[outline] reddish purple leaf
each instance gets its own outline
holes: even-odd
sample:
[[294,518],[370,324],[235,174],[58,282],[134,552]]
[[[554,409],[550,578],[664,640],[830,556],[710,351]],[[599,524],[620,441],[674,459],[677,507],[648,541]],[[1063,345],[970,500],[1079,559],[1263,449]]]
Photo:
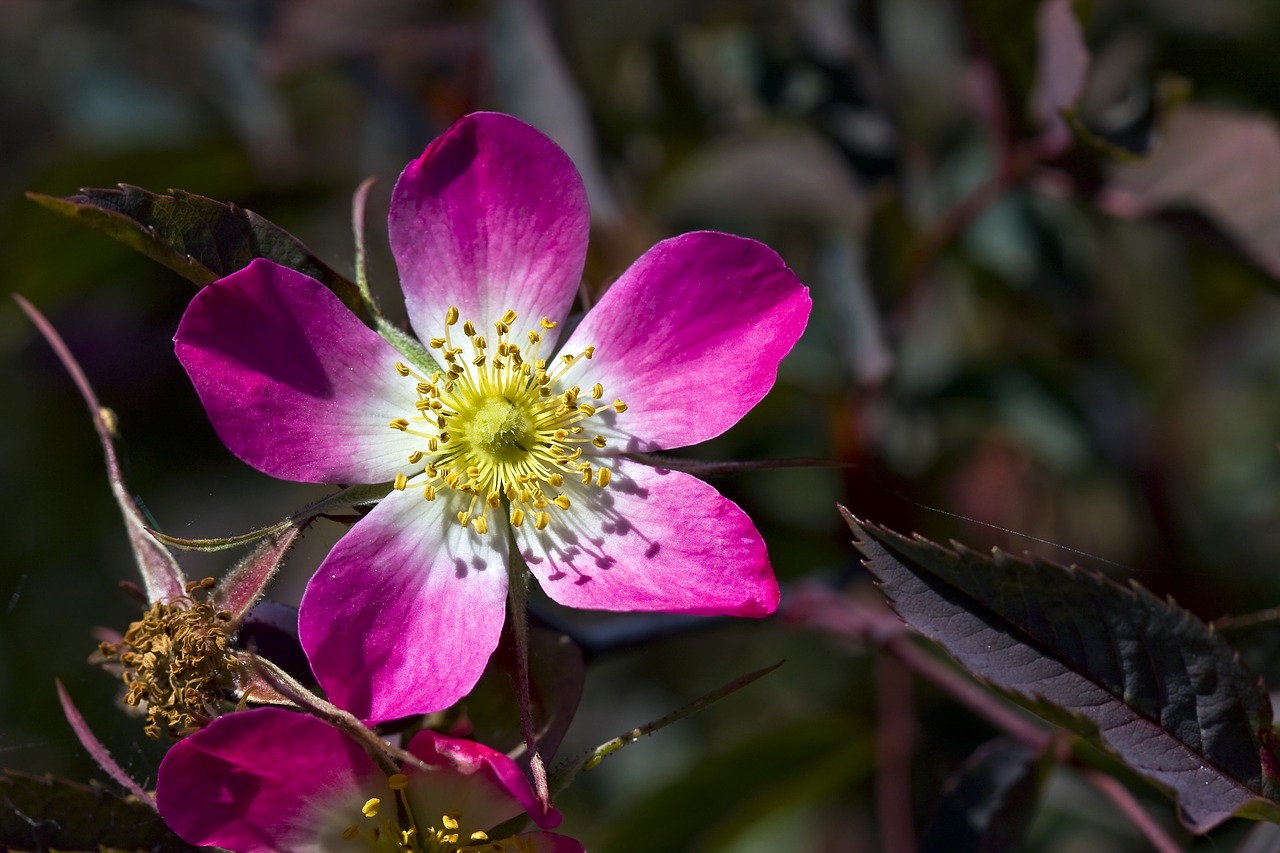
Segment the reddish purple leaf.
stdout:
[[1194,832],[1205,833],[1231,816],[1280,818],[1280,794],[1263,767],[1275,767],[1270,700],[1259,679],[1247,670],[1230,647],[1204,623],[1172,602],[1161,601],[1138,586],[1123,587],[1097,574],[1035,560],[1022,560],[997,551],[989,558],[954,543],[950,549],[856,520],[842,509],[867,566],[898,613],[912,627],[941,645],[964,667],[1036,711],[1108,747],[1137,772],[1170,789],[1177,797],[1185,825]]

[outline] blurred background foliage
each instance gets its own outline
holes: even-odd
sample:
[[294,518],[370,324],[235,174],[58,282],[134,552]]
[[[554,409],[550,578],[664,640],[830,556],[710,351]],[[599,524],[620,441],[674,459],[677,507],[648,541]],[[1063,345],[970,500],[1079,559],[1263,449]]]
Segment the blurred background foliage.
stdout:
[[[900,531],[1076,562],[1172,596],[1206,620],[1280,604],[1280,301],[1280,142],[1275,64],[1280,7],[1262,0],[1099,0],[1078,5],[1087,57],[1045,5],[1004,0],[650,0],[475,0],[6,0],[0,4],[0,252],[8,283],[50,316],[119,420],[130,485],[165,531],[182,536],[226,535],[275,520],[319,493],[249,471],[221,448],[172,354],[170,339],[193,286],[172,273],[25,200],[24,190],[66,196],[83,186],[176,187],[249,208],[291,230],[337,270],[351,273],[350,192],[369,174],[381,179],[370,204],[371,276],[388,312],[401,311],[382,215],[400,168],[463,112],[497,108],[534,122],[574,156],[592,196],[594,229],[585,293],[597,293],[659,237],[709,227],[767,240],[813,289],[815,315],[769,398],[727,435],[683,454],[713,460],[824,456],[840,467],[760,471],[715,479],[759,523],[788,596],[804,583],[832,584],[875,602],[834,505]],[[887,823],[920,828],[946,779],[994,730],[870,651],[776,620],[751,624],[571,614],[540,602],[538,614],[577,636],[589,655],[586,693],[565,754],[660,716],[741,673],[786,658],[783,668],[744,692],[605,761],[565,796],[566,828],[594,850],[889,850]],[[68,378],[13,304],[0,307],[1,394],[12,405],[0,446],[4,531],[0,569],[0,766],[87,779],[96,773],[58,711],[52,680],[60,677],[103,740],[134,775],[151,781],[161,752],[111,705],[117,685],[85,664],[96,626],[124,627],[137,612],[117,583],[135,573],[89,420]],[[1069,771],[1052,774],[1022,850],[1137,850],[1138,834]],[[313,528],[278,582],[277,597],[294,600],[337,529]],[[1273,625],[1235,633],[1254,666],[1274,668]],[[1083,61],[1089,65],[1074,138],[1053,111],[1074,102]],[[1134,788],[1171,828],[1172,808],[1140,782]],[[1197,843],[1205,850],[1245,830],[1236,823]],[[905,767],[905,784],[887,791],[886,762]],[[187,563],[194,577],[226,564],[203,556]]]

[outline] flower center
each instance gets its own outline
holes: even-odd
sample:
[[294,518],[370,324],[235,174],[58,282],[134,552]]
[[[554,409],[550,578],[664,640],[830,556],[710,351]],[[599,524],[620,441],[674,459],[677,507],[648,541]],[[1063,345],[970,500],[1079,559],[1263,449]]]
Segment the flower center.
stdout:
[[[359,818],[342,832],[341,838],[369,851],[408,851],[412,853],[478,853],[501,850],[532,851],[534,847],[525,847],[522,839],[514,838],[496,842],[490,840],[486,832],[477,830],[469,833],[462,829],[463,813],[456,810],[440,817],[438,826],[420,825],[414,816],[407,793],[409,780],[406,775],[398,773],[388,777],[388,784],[397,796],[397,801],[386,805],[379,797],[369,798],[359,809]],[[408,824],[408,829],[400,829],[402,823]]]
[[[490,512],[506,507],[511,525],[519,527],[528,519],[539,531],[552,522],[552,511],[568,511],[573,504],[565,491],[566,475],[586,486],[607,487],[611,470],[592,458],[608,444],[602,434],[589,432],[585,423],[609,410],[608,404],[601,404],[605,389],[598,383],[585,392],[580,386],[569,386],[565,376],[577,363],[593,358],[595,348],[589,345],[581,353],[560,355],[551,366],[539,355],[543,332],[556,324],[544,317],[537,329],[526,332],[523,346],[512,342],[511,328],[518,315],[510,309],[494,324],[497,339],[493,347],[468,319],[461,327],[470,347],[455,346],[453,331],[459,320],[459,311],[451,306],[445,316],[444,335],[428,342],[439,353],[445,368],[425,377],[402,363],[395,364],[398,375],[416,380],[417,399],[413,417],[392,419],[389,427],[423,438],[423,446],[407,456],[411,465],[426,464],[420,474],[396,474],[395,489],[421,488],[425,500],[450,492],[466,502],[454,517],[480,534],[488,533]],[[616,398],[610,408],[619,415],[628,407]]]

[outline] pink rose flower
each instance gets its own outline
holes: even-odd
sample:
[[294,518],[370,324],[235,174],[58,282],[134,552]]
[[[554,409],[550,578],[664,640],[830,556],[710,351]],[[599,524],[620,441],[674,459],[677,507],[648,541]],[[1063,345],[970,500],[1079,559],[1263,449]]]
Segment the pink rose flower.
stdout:
[[301,604],[300,636],[318,679],[333,701],[365,720],[378,721],[445,708],[472,689],[499,639],[514,547],[549,597],[567,607],[762,617],[775,611],[780,593],[760,534],[739,507],[693,475],[641,465],[625,454],[694,444],[723,433],[764,397],[775,381],[777,366],[805,328],[811,304],[807,291],[776,253],[758,242],[717,232],[692,233],[660,242],[635,262],[561,342],[585,261],[590,218],[583,183],[566,154],[541,133],[508,115],[480,113],[463,117],[406,167],[394,189],[388,226],[411,323],[442,369],[416,366],[361,322],[324,285],[262,259],[204,288],[193,300],[176,332],[176,349],[221,439],[240,459],[272,476],[309,483],[393,483],[396,488],[342,538],[312,577]]

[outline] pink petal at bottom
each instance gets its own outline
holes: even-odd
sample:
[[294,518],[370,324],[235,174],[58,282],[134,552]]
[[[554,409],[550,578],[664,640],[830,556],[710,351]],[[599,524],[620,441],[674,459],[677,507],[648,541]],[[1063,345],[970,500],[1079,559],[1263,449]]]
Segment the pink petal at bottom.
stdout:
[[242,853],[325,849],[326,833],[330,844],[340,841],[341,824],[360,819],[360,807],[371,794],[390,795],[384,776],[359,746],[347,736],[314,717],[273,707],[225,715],[171,748],[159,767],[156,796],[159,814],[187,842],[198,845],[214,845]]
[[381,721],[440,710],[456,702],[474,686],[497,644],[505,616],[509,553],[505,522],[483,536],[459,525],[452,515],[465,506],[454,492],[444,492],[434,501],[425,501],[420,491],[412,489],[390,494],[338,542],[312,578],[302,599],[299,617],[300,638],[315,673],[331,701],[366,721]]
[[577,487],[570,492],[571,510],[554,513],[551,524],[542,532],[526,524],[515,531],[520,552],[550,598],[569,607],[619,611],[642,611],[762,617],[776,610],[780,594],[761,536],[743,511],[705,482],[685,473],[657,469],[620,459],[612,459],[612,480],[607,488]]

